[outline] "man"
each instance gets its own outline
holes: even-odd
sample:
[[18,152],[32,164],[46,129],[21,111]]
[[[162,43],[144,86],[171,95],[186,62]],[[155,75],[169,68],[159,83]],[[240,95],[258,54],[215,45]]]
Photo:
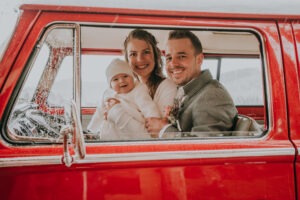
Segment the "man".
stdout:
[[149,133],[150,132],[159,132],[159,137],[166,137],[168,132],[194,132],[217,131],[227,131],[232,130],[237,111],[232,99],[224,87],[216,80],[212,79],[211,73],[207,70],[201,71],[201,67],[204,57],[202,50],[202,46],[197,36],[187,30],[173,30],[169,34],[166,51],[166,68],[168,75],[179,87],[178,91],[183,91],[183,97],[177,100],[177,108],[173,108],[169,117],[172,120],[167,120],[155,118],[148,118],[145,125]]

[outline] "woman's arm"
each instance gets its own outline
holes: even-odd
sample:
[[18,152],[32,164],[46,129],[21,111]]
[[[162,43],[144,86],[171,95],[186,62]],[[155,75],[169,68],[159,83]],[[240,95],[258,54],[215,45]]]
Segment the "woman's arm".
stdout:
[[152,117],[162,117],[160,111],[158,107],[154,101],[151,97],[148,92],[147,86],[144,84],[138,84],[135,88],[134,95],[134,99],[133,99],[138,108],[145,118]]
[[175,83],[171,80],[169,79],[165,79],[165,80],[161,82],[156,91],[154,97],[154,101],[158,107],[160,111],[161,116],[165,116],[166,114],[165,112],[166,108],[172,106],[174,102],[174,99],[176,95],[177,91],[177,87]]
[[141,122],[135,119],[130,115],[123,109],[121,104],[120,103],[115,105],[108,111],[108,120],[112,121],[122,132],[123,133],[127,134],[133,138],[133,139],[150,138],[151,138],[150,135],[145,127],[144,123]]

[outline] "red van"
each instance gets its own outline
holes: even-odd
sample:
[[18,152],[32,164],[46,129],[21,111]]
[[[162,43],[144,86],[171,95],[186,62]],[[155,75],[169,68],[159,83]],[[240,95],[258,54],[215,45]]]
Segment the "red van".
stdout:
[[[140,4],[116,7],[117,5],[93,7],[50,5],[22,5],[18,23],[0,63],[0,177],[1,199],[180,199],[276,199],[280,200],[297,199],[300,188],[300,172],[298,151],[300,146],[300,61],[300,19],[299,2],[293,1],[287,2],[287,7],[275,3],[266,8],[257,1],[239,7],[241,12],[224,2],[207,12],[199,11],[204,4],[195,6],[180,4],[176,7],[176,1],[172,1],[169,10],[166,5],[145,8]],[[188,29],[197,35],[203,43],[205,58],[202,68],[210,70],[214,77],[225,86],[233,98],[240,115],[235,130],[228,132],[200,133],[195,137],[177,137],[169,139],[156,138],[145,140],[135,139],[106,141],[87,132],[87,126],[107,85],[104,71],[109,62],[116,57],[123,59],[123,41],[130,31],[137,28],[142,28],[152,33],[159,42],[159,47],[163,52],[169,30],[180,29]],[[297,11],[290,14],[277,11],[288,8]],[[258,124],[258,128],[250,129],[252,123]],[[217,9],[225,6],[224,10]]]

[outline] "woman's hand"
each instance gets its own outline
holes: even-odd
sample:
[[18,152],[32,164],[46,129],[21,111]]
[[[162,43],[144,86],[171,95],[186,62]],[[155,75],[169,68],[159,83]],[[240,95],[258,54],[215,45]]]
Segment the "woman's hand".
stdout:
[[164,110],[164,117],[167,118],[170,116],[172,110],[172,106],[166,106]]
[[104,119],[107,120],[107,116],[110,109],[117,104],[121,103],[120,102],[118,99],[114,98],[110,98],[105,101],[104,115]]

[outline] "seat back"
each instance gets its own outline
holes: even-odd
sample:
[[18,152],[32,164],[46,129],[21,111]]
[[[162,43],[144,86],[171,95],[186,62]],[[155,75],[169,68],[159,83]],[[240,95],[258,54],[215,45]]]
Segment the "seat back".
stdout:
[[235,126],[234,131],[239,132],[256,132],[261,133],[263,130],[261,126],[252,118],[244,115],[238,115],[237,118]]

